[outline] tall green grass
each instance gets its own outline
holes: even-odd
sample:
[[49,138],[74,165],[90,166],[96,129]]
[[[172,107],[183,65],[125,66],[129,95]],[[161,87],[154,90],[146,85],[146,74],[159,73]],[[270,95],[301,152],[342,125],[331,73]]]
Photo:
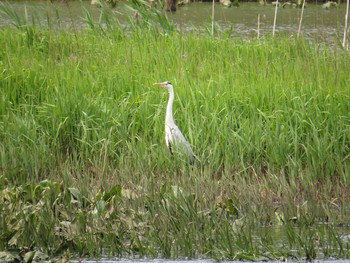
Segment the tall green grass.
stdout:
[[[45,250],[56,256],[68,249],[83,255],[135,255],[147,256],[259,260],[292,257],[312,259],[319,256],[349,258],[349,242],[341,237],[349,228],[339,228],[348,222],[350,155],[350,106],[349,77],[350,57],[348,53],[310,44],[301,39],[280,38],[244,41],[230,39],[225,34],[213,37],[202,32],[180,33],[159,12],[158,16],[140,16],[150,21],[131,21],[130,31],[126,31],[115,21],[103,26],[87,15],[89,29],[64,32],[30,26],[0,29],[0,85],[1,89],[0,126],[0,187],[1,191],[0,214],[0,248],[31,246]],[[170,156],[164,142],[164,118],[168,95],[165,90],[152,87],[152,82],[170,80],[175,86],[175,118],[201,161],[191,168],[178,156]]]

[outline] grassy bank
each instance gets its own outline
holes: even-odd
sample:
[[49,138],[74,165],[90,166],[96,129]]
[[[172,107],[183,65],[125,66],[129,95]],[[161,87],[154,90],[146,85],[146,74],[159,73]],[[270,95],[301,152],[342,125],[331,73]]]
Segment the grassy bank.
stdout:
[[[101,27],[87,20],[90,30],[66,32],[22,26],[16,29],[4,28],[0,30],[0,85],[1,89],[0,140],[0,250],[29,247],[42,250],[53,256],[69,251],[81,256],[106,255],[178,258],[257,259],[334,257],[349,258],[349,202],[350,102],[349,81],[350,55],[345,52],[307,44],[303,40],[287,39],[268,39],[243,42],[223,36],[214,37],[198,32],[183,34],[174,31],[166,21],[159,29],[131,22],[133,30],[126,33],[117,26]],[[164,116],[168,95],[165,90],[152,87],[152,82],[170,80],[175,86],[175,118],[201,161],[191,168],[177,156],[171,157],[164,143]]]

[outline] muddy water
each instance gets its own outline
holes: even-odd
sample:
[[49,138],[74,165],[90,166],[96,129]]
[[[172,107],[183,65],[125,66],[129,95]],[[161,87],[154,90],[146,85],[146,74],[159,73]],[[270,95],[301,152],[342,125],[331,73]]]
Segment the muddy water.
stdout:
[[[272,5],[260,6],[256,3],[242,3],[239,8],[226,8],[219,5],[215,5],[214,21],[223,29],[231,29],[234,36],[249,37],[253,37],[257,36],[259,26],[260,36],[272,33],[274,19],[275,9]],[[304,11],[301,29],[301,33],[305,36],[322,40],[327,40],[336,39],[343,34],[345,9],[345,5],[339,8],[324,10],[321,5],[309,4]],[[208,3],[198,3],[186,6],[180,9],[174,16],[175,21],[184,27],[188,26],[192,24],[196,26],[211,22],[212,5]],[[287,7],[289,8],[278,8],[276,23],[276,34],[296,35],[298,31],[301,13],[301,9]]]
[[[233,37],[248,38],[257,37],[258,32],[260,36],[272,35],[275,7],[270,4],[266,6],[260,6],[256,3],[241,3],[240,7],[236,7],[226,8],[219,4],[214,4],[214,19],[215,23],[220,30],[229,32]],[[49,1],[11,1],[12,8],[22,17],[28,16],[30,22],[33,17],[41,22],[45,26],[54,24],[63,28],[75,26],[76,27],[82,27],[87,26],[83,18],[87,10],[97,22],[101,13],[101,9],[91,6],[88,1],[84,2],[75,1],[68,4],[64,4],[58,1],[53,3]],[[308,4],[304,12],[301,29],[301,33],[309,39],[336,45],[342,38],[344,25],[345,5],[341,5],[339,8],[327,9],[323,9],[321,4]],[[173,14],[168,14],[169,18],[173,20],[179,29],[184,30],[189,30],[204,27],[211,29],[213,7],[211,3],[193,3],[180,7],[177,12]],[[276,28],[275,34],[296,35],[298,31],[301,12],[300,8],[279,8],[277,13]],[[116,8],[111,11],[111,14],[119,19],[122,24],[127,22],[127,16],[132,13],[123,3],[119,3]],[[10,19],[0,11],[0,26],[5,26],[11,23]]]

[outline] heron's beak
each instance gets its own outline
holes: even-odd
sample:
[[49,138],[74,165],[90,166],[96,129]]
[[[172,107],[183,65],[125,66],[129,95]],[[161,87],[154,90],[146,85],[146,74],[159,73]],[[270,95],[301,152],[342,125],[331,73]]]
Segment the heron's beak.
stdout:
[[159,83],[154,83],[153,86],[159,86],[163,87],[167,84],[163,82]]

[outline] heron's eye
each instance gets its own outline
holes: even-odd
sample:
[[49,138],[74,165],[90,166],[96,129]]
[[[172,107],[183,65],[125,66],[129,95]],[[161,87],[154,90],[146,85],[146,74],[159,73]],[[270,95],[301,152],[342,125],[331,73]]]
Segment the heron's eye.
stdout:
[[170,81],[167,81],[167,84],[172,85]]

